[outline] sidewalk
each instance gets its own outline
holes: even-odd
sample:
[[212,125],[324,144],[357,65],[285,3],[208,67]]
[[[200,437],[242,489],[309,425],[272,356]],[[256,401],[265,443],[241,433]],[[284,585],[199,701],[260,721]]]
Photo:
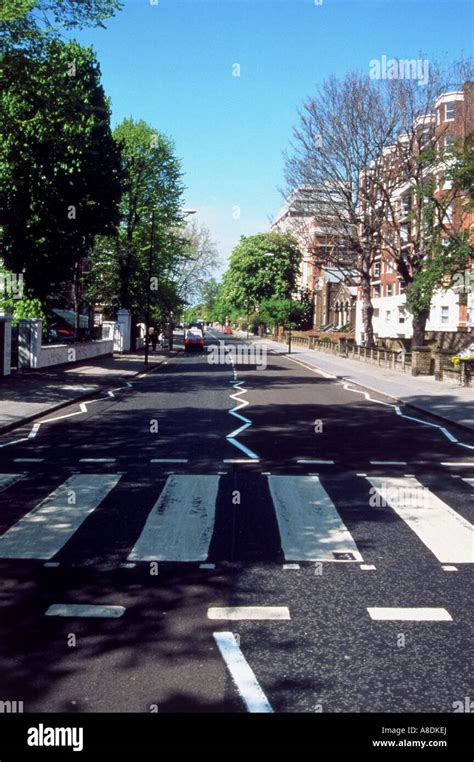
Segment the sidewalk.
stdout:
[[[144,350],[138,353],[104,357],[98,359],[92,363],[33,371],[18,372],[6,377],[0,378],[0,434],[18,426],[76,401],[80,401],[98,392],[122,385],[144,371]],[[159,352],[150,352],[148,371],[157,366],[167,358],[167,353]]]
[[[383,368],[362,361],[352,360],[292,345],[291,357],[335,376],[388,396],[399,402],[404,403],[449,422],[474,430],[474,387],[461,387],[452,382],[436,382],[433,377],[421,376],[414,377],[408,374]],[[287,345],[265,339],[255,340],[282,354],[287,354]]]

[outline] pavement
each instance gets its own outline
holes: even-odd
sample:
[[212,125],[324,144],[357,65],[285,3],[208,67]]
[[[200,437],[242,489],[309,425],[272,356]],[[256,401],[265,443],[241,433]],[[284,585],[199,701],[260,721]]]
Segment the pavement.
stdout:
[[[94,712],[265,712],[318,714],[362,713],[453,712],[470,695],[469,666],[471,553],[469,539],[474,472],[474,434],[463,429],[463,440],[450,437],[426,415],[425,423],[397,413],[380,393],[366,396],[283,355],[270,353],[266,370],[250,365],[210,364],[202,354],[185,356],[178,345],[175,355],[119,393],[78,409],[77,403],[43,420],[32,438],[30,425],[15,435],[0,435],[0,666],[3,698],[23,700],[25,712],[89,713]],[[416,506],[403,504],[407,489]],[[210,334],[208,344],[221,337]]]
[[150,351],[148,368],[144,364],[144,350],[134,353],[130,353],[99,358],[93,362],[30,371],[14,372],[9,376],[0,378],[0,433],[4,432],[31,421],[42,415],[61,409],[72,402],[84,400],[98,392],[123,384],[146,370],[150,370],[163,362],[170,353],[155,351]]
[[[379,367],[369,363],[336,356],[314,350],[305,349],[293,344],[290,357],[347,382],[353,383],[391,398],[395,401],[402,403],[451,423],[474,430],[474,387],[462,387],[453,382],[438,382],[431,376],[420,376],[414,377],[408,374]],[[270,349],[283,355],[287,355],[288,345],[266,339],[254,340],[258,344],[266,345]]]

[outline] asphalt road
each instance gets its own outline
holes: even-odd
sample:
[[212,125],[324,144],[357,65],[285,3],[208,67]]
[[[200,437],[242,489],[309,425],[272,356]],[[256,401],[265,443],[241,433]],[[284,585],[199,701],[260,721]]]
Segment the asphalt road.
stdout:
[[[474,498],[474,436],[420,414],[404,409],[416,421],[396,415],[383,397],[371,394],[374,401],[281,355],[268,353],[266,369],[231,363],[211,365],[206,354],[184,355],[179,343],[165,365],[113,393],[66,409],[0,437],[0,646],[1,700],[23,701],[25,712],[204,712],[246,712],[257,708],[279,712],[449,712],[473,692],[469,682],[469,621],[472,550],[468,537]],[[59,617],[55,605],[122,607],[103,611],[121,616],[91,616],[91,611],[69,608]],[[230,348],[239,343],[214,331],[205,337],[208,345],[224,339]],[[209,618],[215,608],[218,616],[244,616],[237,620]],[[383,491],[389,504],[376,504]],[[412,621],[399,621],[411,611]]]

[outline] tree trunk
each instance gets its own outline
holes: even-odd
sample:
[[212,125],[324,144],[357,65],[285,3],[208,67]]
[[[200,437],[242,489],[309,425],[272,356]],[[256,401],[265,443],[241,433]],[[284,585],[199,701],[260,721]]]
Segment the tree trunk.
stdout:
[[370,276],[362,278],[361,288],[362,298],[362,315],[365,338],[366,346],[370,348],[374,346],[374,340],[372,319],[374,311],[371,300],[371,295]]
[[425,330],[426,324],[430,313],[426,310],[424,310],[415,316],[414,315],[412,324],[413,328],[412,347],[420,347],[424,346]]

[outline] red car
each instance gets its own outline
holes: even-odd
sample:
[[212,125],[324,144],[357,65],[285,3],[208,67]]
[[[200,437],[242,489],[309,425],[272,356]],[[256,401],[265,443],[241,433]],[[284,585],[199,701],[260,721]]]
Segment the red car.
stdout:
[[227,335],[233,333],[232,328],[230,326],[226,325],[224,328],[223,333]]
[[190,328],[186,333],[184,341],[184,346],[185,352],[192,351],[203,351],[204,347],[204,339],[202,331],[198,328]]

